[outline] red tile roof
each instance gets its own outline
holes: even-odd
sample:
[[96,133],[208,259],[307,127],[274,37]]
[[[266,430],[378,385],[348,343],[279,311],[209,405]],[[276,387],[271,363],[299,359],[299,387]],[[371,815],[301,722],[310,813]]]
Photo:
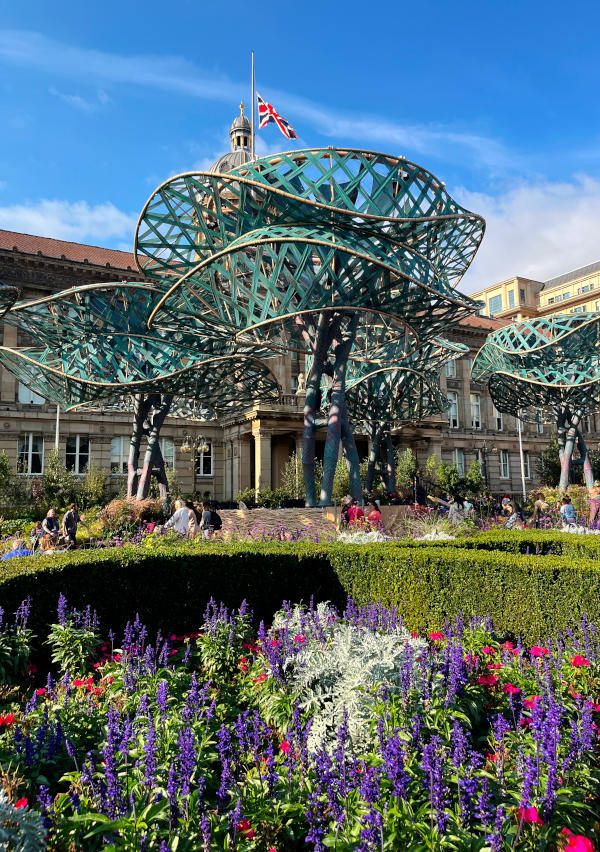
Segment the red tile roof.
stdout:
[[121,270],[128,270],[137,271],[133,253],[72,242],[4,230],[0,230],[0,250],[16,250],[23,253],[79,262],[85,262],[104,267],[108,266]]
[[498,329],[510,323],[506,320],[495,319],[485,316],[473,315],[459,321],[458,325],[484,329],[491,331]]

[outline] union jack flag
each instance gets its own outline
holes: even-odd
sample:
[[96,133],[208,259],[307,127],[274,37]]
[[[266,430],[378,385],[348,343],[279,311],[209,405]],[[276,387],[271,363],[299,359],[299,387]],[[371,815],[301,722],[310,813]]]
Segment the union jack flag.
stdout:
[[296,133],[287,120],[280,116],[272,105],[263,100],[257,91],[259,127],[261,129],[271,122],[275,123],[286,138],[291,139],[298,138]]

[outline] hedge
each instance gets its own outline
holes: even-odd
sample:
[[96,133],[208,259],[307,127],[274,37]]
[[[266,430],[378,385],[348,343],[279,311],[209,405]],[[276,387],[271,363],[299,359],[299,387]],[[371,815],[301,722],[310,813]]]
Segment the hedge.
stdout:
[[600,536],[567,533],[551,530],[506,530],[498,529],[479,533],[451,541],[440,540],[427,542],[410,539],[397,542],[397,546],[406,547],[458,547],[470,549],[498,551],[531,555],[560,555],[574,557],[600,558]]
[[455,546],[403,546],[393,543],[366,545],[285,543],[208,544],[192,550],[186,545],[151,552],[129,548],[84,551],[56,556],[13,559],[0,564],[0,605],[9,613],[29,594],[33,599],[34,628],[39,635],[54,618],[58,595],[62,590],[73,606],[93,605],[105,625],[117,630],[138,612],[150,629],[189,631],[199,626],[206,603],[210,597],[236,608],[245,598],[259,619],[268,620],[283,601],[329,600],[341,607],[349,594],[361,605],[378,600],[387,605],[397,605],[409,628],[421,632],[442,628],[445,620],[462,614],[490,615],[499,630],[532,642],[544,640],[562,630],[575,627],[584,612],[600,630],[600,571],[597,560],[550,555],[540,556]]

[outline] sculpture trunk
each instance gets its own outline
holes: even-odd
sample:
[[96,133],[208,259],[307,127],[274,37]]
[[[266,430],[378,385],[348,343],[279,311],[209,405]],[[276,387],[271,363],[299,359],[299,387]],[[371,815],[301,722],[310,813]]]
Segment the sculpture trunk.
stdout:
[[380,461],[382,433],[380,424],[369,424],[369,428],[371,440],[371,448],[369,453],[367,471],[365,481],[365,490],[371,493],[373,486],[374,476]]
[[576,441],[581,458],[576,461],[582,464],[585,484],[589,489],[593,484],[594,480],[590,456],[582,434],[579,427],[582,419],[582,413],[580,409],[572,413],[564,407],[559,411],[557,427],[557,437],[559,448],[559,455],[561,471],[559,485],[560,493],[567,491],[570,480],[570,472],[573,461],[573,452]]
[[144,423],[148,415],[149,409],[149,398],[142,394],[136,394],[134,398],[134,412],[132,433],[130,443],[127,470],[128,468],[127,481],[127,499],[133,499],[136,493],[138,485],[138,473],[141,442],[144,435]]
[[385,433],[386,449],[385,487],[388,493],[396,493],[395,468],[395,454],[391,434],[389,428],[389,424],[386,424],[386,433]]
[[151,416],[147,447],[141,474],[139,479],[137,495],[138,500],[147,499],[149,492],[153,466],[156,462],[158,466],[157,477],[162,500],[168,500],[168,487],[166,474],[164,470],[164,463],[159,445],[160,430],[169,411],[173,399],[172,395],[164,395],[154,410]]
[[307,378],[304,414],[302,463],[305,488],[305,506],[310,507],[316,506],[315,465],[316,419],[320,405],[321,391],[321,381],[328,348],[330,343],[326,315],[321,313],[318,320],[317,329],[313,347],[313,361]]
[[360,477],[360,461],[353,433],[344,407],[341,427],[341,438],[350,481],[350,491],[352,498],[362,502],[362,487]]

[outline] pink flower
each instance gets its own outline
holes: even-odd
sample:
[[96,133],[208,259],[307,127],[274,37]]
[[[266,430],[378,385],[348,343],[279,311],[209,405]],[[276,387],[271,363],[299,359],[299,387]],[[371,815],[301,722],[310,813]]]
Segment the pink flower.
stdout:
[[572,850],[572,852],[594,852],[594,847],[591,840],[582,835],[575,835],[566,827],[562,829],[561,834],[568,838],[566,843],[565,850]]
[[487,667],[489,669],[498,670],[502,668],[502,664],[498,664],[488,664]]
[[298,634],[294,636],[294,642],[300,644],[302,644],[307,641],[305,636]]
[[288,754],[290,750],[290,744],[286,741],[282,741],[280,745],[280,750],[284,752],[286,754]]
[[504,686],[503,690],[505,693],[512,694],[516,694],[520,692],[521,690],[509,682]]
[[46,689],[44,688],[39,688],[37,689],[36,689],[35,693],[37,696],[41,696],[45,694],[46,693]]
[[541,696],[533,696],[524,700],[524,706],[530,709],[534,708],[537,702],[541,700]]
[[523,820],[523,822],[527,823],[531,823],[539,825],[543,825],[543,822],[539,816],[536,808],[537,807],[533,806],[528,808],[524,808],[520,807],[518,813],[519,818]]
[[251,826],[251,824],[248,819],[243,818],[240,822],[237,827],[240,832],[248,839],[252,839],[254,837],[255,833]]
[[500,645],[501,648],[507,650],[512,650],[514,647],[513,643],[509,641],[506,641]]
[[571,661],[571,665],[578,668],[585,666],[590,667],[590,662],[586,658],[580,655],[575,655]]
[[495,685],[498,681],[498,677],[492,674],[490,675],[485,675],[481,676],[477,679],[477,683],[483,685]]
[[486,654],[492,654],[496,653],[494,648],[489,646],[486,646],[481,648],[481,653]]
[[412,638],[419,638],[419,636],[418,632],[412,632],[411,634]]
[[429,634],[429,638],[435,641],[444,640],[444,634],[440,632],[433,632]]
[[27,806],[29,800],[25,797],[18,799],[14,804],[14,808],[16,809],[20,809]]
[[535,657],[539,657],[550,654],[548,648],[537,646],[533,646],[530,650],[530,654]]
[[257,679],[253,679],[252,683],[258,683],[266,681],[267,677],[266,673],[262,672]]

